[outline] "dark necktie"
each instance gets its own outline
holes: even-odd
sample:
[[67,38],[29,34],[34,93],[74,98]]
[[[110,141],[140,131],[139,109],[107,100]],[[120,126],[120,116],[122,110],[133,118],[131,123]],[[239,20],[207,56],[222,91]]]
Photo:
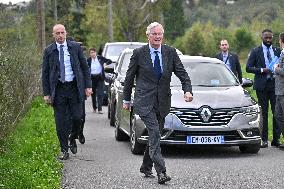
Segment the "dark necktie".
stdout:
[[60,53],[59,51],[60,58],[59,56],[60,64],[60,80],[61,82],[65,82],[65,72],[64,57],[64,53],[63,49],[64,45],[60,45]]
[[159,80],[162,74],[161,71],[160,60],[158,54],[159,51],[154,51],[155,55],[154,64],[154,70],[158,80]]
[[269,48],[267,50],[267,58],[269,62],[269,64],[272,60],[272,59]]

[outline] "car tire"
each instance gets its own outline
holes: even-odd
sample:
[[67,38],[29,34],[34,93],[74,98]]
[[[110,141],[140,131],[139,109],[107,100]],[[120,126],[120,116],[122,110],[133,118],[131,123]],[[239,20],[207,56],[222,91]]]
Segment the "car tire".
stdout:
[[258,152],[260,149],[260,143],[256,144],[252,144],[244,145],[239,146],[240,151],[243,153],[247,153],[254,154],[258,153]]
[[115,120],[115,139],[118,141],[125,141],[129,139],[128,135],[125,135],[127,134],[123,132],[119,127],[119,125],[117,121],[117,117]]
[[111,106],[110,111],[110,126],[115,126],[115,117],[116,107],[116,103],[115,103]]
[[131,152],[134,154],[140,155],[144,153],[145,149],[145,145],[138,142],[135,129],[135,118],[133,115],[131,119],[130,132],[130,142]]

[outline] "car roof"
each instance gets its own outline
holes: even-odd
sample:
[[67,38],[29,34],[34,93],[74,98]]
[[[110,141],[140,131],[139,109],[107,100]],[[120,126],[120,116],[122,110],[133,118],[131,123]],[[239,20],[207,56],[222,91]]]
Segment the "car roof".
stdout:
[[195,62],[206,63],[211,63],[224,64],[224,62],[216,58],[207,57],[199,56],[182,55],[179,55],[180,59],[183,61]]
[[140,42],[108,42],[104,45],[145,45],[148,43]]

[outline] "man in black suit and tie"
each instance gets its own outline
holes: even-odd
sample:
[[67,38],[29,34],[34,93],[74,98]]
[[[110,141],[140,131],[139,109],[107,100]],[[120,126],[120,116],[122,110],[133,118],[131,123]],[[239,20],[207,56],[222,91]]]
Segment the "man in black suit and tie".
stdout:
[[270,146],[279,146],[280,131],[275,119],[274,113],[275,107],[276,98],[275,93],[275,81],[274,76],[269,68],[269,66],[274,58],[280,56],[280,49],[272,46],[272,41],[273,35],[272,30],[266,29],[262,31],[262,37],[261,35],[262,42],[261,46],[255,48],[251,50],[247,63],[246,68],[246,72],[255,74],[254,79],[254,84],[253,89],[255,89],[258,100],[259,105],[261,106],[262,112],[263,121],[262,130],[262,142],[261,147],[264,148],[268,147],[268,114],[269,100],[270,102],[271,108],[273,115],[273,139]]
[[[66,115],[72,116],[72,131],[69,138],[70,142],[70,149],[72,153],[77,153],[76,139],[78,136],[81,123],[82,113],[82,103],[85,99],[86,96],[90,96],[92,92],[90,74],[86,60],[81,47],[77,42],[66,40],[67,33],[63,24],[56,24],[53,28],[53,36],[55,41],[47,47],[44,51],[42,69],[42,83],[44,98],[45,102],[53,106],[56,126],[57,134],[60,143],[62,155],[59,159],[65,160],[69,158],[68,147],[68,136],[70,132],[69,127],[66,123]],[[70,114],[65,113],[69,110]]]
[[111,60],[99,55],[97,55],[96,50],[95,48],[91,48],[90,51],[90,56],[87,60],[89,68],[91,73],[92,85],[93,94],[92,95],[92,102],[93,110],[95,113],[98,108],[98,114],[102,114],[103,94],[104,84],[105,76],[104,67],[107,65],[111,64],[112,62]]
[[166,45],[162,45],[164,30],[162,25],[156,22],[153,22],[147,28],[146,33],[149,43],[149,44],[134,50],[130,62],[124,84],[124,95],[123,108],[129,110],[130,108],[131,95],[134,84],[134,79],[136,82],[135,93],[133,105],[133,109],[136,114],[139,115],[146,126],[149,135],[148,142],[144,155],[143,161],[140,172],[145,174],[146,177],[153,177],[152,169],[153,165],[157,173],[159,184],[163,184],[171,179],[166,173],[166,169],[165,162],[161,154],[160,141],[160,128],[163,128],[166,115],[169,113],[171,105],[171,97],[170,82],[173,71],[181,81],[185,101],[189,102],[193,100],[192,90],[190,78],[185,70],[179,57],[176,52],[175,48]]
[[236,54],[229,52],[229,44],[227,40],[226,39],[222,39],[220,42],[220,46],[221,52],[214,57],[224,62],[229,69],[233,72],[238,79],[241,84],[242,82],[242,74],[241,67],[238,56]]

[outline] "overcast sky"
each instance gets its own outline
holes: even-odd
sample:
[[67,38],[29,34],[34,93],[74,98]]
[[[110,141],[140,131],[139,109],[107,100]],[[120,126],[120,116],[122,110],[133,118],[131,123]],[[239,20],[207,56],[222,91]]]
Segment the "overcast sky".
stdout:
[[28,2],[31,0],[0,0],[0,3],[10,4],[8,3],[11,2],[13,4],[20,2],[26,1],[24,2]]

